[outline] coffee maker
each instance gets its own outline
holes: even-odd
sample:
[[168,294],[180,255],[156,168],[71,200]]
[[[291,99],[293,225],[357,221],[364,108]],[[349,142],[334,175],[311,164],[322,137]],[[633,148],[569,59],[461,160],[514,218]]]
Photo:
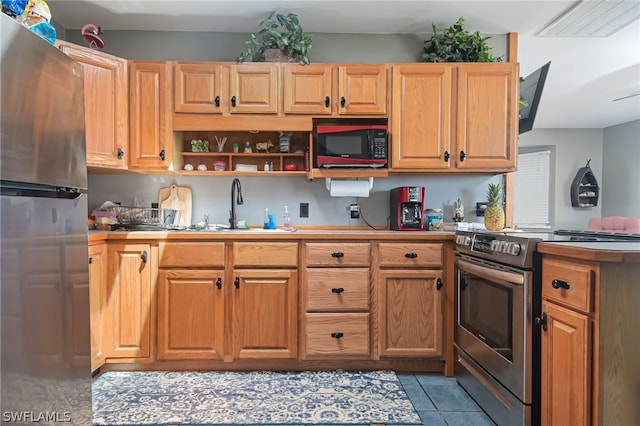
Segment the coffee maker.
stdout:
[[420,231],[424,230],[424,202],[425,188],[420,186],[406,186],[390,189],[390,229],[400,231]]

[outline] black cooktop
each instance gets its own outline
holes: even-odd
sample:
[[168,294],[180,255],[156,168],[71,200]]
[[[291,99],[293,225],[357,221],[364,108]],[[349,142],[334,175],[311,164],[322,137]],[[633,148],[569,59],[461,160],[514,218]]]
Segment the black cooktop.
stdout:
[[596,242],[600,241],[604,242],[621,241],[631,241],[640,242],[640,234],[606,232],[582,230],[556,230],[553,234],[553,238],[545,241],[591,241]]

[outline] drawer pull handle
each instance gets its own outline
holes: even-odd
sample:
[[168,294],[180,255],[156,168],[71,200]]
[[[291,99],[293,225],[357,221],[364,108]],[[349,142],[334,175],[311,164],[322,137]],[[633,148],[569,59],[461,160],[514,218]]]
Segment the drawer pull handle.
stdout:
[[339,258],[344,257],[344,253],[342,252],[334,252],[330,255],[335,258]]
[[343,337],[344,335],[344,333],[340,332],[335,332],[331,334],[331,336],[332,338],[339,339]]
[[570,285],[568,282],[560,280],[554,279],[552,282],[552,287],[555,289],[560,289],[560,288],[568,290],[570,289]]
[[344,288],[333,288],[330,290],[334,293],[339,294],[343,292],[344,292]]
[[406,253],[405,256],[407,258],[414,259],[418,257],[418,255],[419,254],[411,252],[413,253]]

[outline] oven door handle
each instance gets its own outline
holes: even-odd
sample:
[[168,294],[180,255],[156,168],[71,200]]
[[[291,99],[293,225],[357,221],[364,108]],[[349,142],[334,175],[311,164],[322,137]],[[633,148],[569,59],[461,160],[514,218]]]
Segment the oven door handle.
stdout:
[[493,281],[506,281],[515,284],[524,285],[524,275],[510,272],[492,269],[484,266],[480,266],[462,259],[456,259],[460,270],[467,271],[485,279]]

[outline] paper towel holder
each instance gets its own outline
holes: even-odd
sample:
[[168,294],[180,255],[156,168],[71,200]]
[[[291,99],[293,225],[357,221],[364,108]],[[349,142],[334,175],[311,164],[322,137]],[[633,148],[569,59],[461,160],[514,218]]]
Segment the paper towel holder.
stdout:
[[[332,178],[325,178],[326,187],[328,191],[331,191],[331,186]],[[369,189],[370,191],[373,187],[373,178],[371,177],[368,178],[369,185]],[[353,181],[349,179],[344,179],[346,180],[336,180],[339,181]]]

